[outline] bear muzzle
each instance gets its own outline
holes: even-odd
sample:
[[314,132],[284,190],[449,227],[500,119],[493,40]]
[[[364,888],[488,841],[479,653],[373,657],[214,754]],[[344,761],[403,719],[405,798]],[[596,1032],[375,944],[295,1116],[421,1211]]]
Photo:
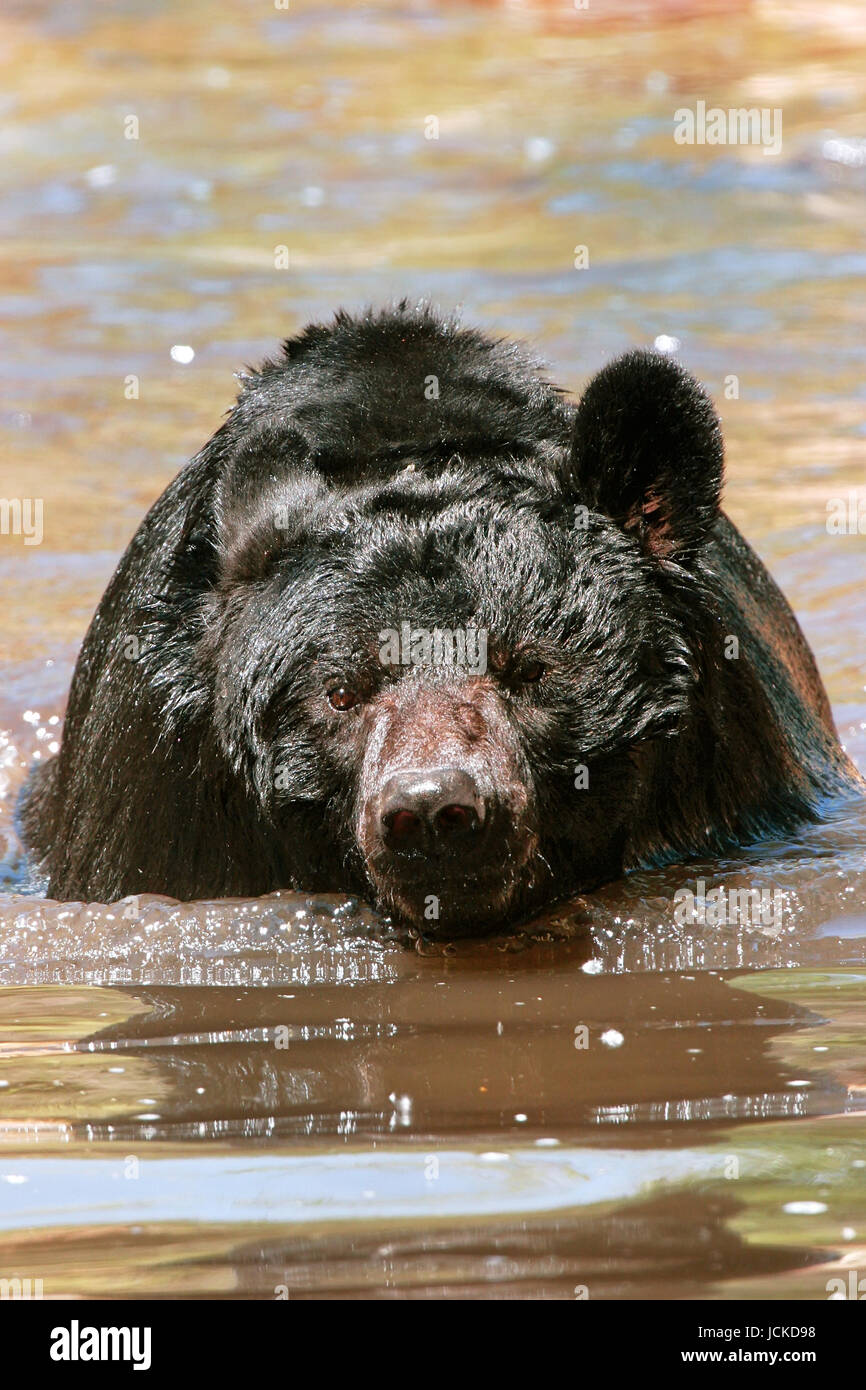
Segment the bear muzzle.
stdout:
[[508,807],[468,769],[447,766],[424,769],[409,768],[390,774],[368,801],[361,816],[360,838],[369,877],[381,908],[429,934],[459,935],[469,931],[492,930],[508,913],[537,840],[521,818],[516,823]]
[[385,850],[399,856],[451,857],[455,852],[471,853],[482,846],[496,809],[483,794],[471,773],[456,767],[442,767],[424,770],[404,769],[387,778],[376,797],[372,813],[378,822],[378,830]]

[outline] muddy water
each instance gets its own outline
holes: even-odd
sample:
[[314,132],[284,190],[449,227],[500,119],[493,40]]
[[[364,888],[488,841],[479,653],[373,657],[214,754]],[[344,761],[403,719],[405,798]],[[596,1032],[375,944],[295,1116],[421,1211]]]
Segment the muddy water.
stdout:
[[[44,537],[0,536],[0,841],[0,1277],[42,1278],[45,1295],[489,1297],[827,1298],[827,1279],[866,1269],[866,811],[840,808],[821,826],[731,860],[633,876],[510,937],[444,950],[396,933],[359,902],[281,894],[255,902],[180,905],[158,898],[112,907],[46,903],[26,877],[12,811],[26,766],[57,742],[74,655],[101,590],[147,505],[217,424],[232,395],[231,373],[317,314],[405,292],[463,305],[466,318],[532,338],[572,390],[613,351],[668,334],[717,398],[728,438],[728,507],[790,596],[819,658],[846,746],[866,768],[866,538],[827,532],[827,505],[864,485],[866,27],[857,4],[659,3],[651,23],[633,6],[334,6],[189,3],[180,6],[10,4],[5,11],[0,353],[5,365],[0,496],[43,499]],[[673,110],[696,101],[783,109],[783,151],[674,145]],[[676,893],[764,890],[773,918],[685,923]],[[289,247],[289,268],[274,269],[275,247]],[[575,246],[587,247],[589,268],[574,269]]]

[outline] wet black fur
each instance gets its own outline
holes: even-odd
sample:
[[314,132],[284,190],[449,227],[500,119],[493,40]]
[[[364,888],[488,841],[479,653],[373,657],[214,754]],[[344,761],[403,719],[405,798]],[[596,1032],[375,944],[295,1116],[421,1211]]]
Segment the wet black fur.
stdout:
[[[333,715],[323,691],[349,679],[377,688],[376,633],[407,618],[417,625],[455,627],[473,618],[508,652],[537,655],[547,675],[535,686],[503,690],[535,791],[545,877],[513,900],[518,912],[639,866],[727,850],[818,815],[826,797],[863,788],[838,743],[814,661],[786,602],[751,549],[719,510],[723,448],[714,408],[695,382],[665,356],[634,352],[603,369],[576,408],[543,378],[521,350],[423,310],[400,307],[309,328],[248,378],[225,423],[153,505],[118,566],[85,638],[72,685],[60,754],[37,770],[24,801],[23,826],[56,898],[104,900],[149,890],[184,898],[259,894],[278,887],[372,892],[352,833],[361,748],[358,722]],[[589,768],[589,789],[574,790],[579,766]],[[739,637],[739,659],[726,659],[725,640]]]

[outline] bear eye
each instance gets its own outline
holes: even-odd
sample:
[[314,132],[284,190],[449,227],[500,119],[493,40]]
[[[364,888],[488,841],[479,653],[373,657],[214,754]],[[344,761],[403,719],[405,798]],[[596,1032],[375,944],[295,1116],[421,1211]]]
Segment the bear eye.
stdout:
[[520,673],[520,678],[523,683],[534,683],[540,680],[545,672],[545,666],[539,661],[534,661],[525,666]]
[[333,688],[327,692],[327,698],[333,709],[340,711],[347,711],[353,708],[360,702],[361,696],[357,691],[345,687],[339,686]]

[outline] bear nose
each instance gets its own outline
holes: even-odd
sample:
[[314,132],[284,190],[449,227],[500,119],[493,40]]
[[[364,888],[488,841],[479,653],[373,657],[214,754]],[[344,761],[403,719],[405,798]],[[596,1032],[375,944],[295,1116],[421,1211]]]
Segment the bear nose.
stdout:
[[483,826],[486,818],[485,802],[473,777],[459,768],[441,768],[421,771],[405,770],[392,775],[383,785],[379,800],[380,823],[385,844],[395,851],[414,851],[425,848],[443,850],[451,846],[456,848],[476,836]]

